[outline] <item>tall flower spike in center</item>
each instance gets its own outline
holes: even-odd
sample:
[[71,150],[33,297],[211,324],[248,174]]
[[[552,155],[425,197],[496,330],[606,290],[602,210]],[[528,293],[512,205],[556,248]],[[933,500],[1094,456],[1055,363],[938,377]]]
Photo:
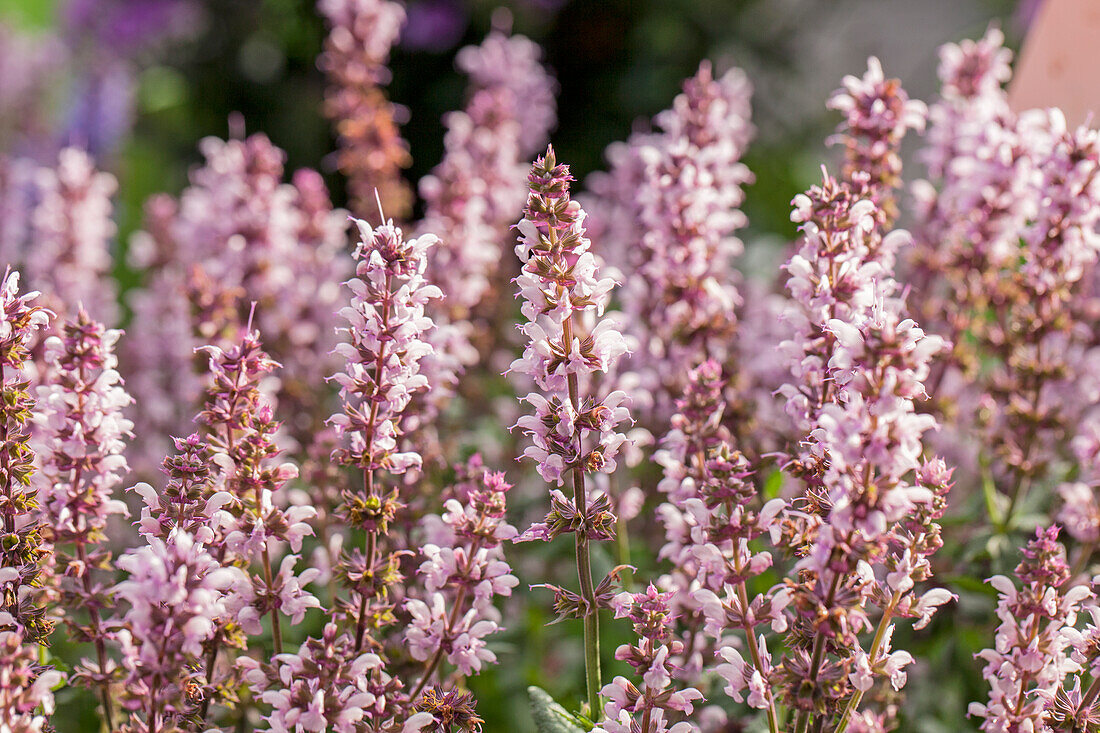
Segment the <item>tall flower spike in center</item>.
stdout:
[[344,407],[330,419],[344,443],[333,458],[343,464],[360,468],[363,474],[363,491],[347,489],[343,492],[341,514],[349,526],[367,532],[366,551],[343,556],[339,573],[356,597],[343,609],[356,625],[355,653],[362,649],[368,627],[377,628],[393,619],[388,586],[400,580],[395,556],[381,548],[390,522],[399,507],[396,490],[385,491],[380,484],[378,471],[398,475],[421,466],[422,458],[416,451],[400,451],[401,421],[413,395],[430,387],[427,378],[420,373],[420,359],[433,349],[423,338],[434,322],[425,313],[425,303],[442,295],[439,288],[425,281],[426,251],[438,241],[434,234],[406,240],[401,229],[388,220],[377,228],[357,219],[361,240],[356,252],[356,277],[346,283],[352,293],[351,303],[340,312],[349,325],[340,331],[346,338],[335,350],[346,360],[344,371],[335,375]]
[[528,340],[522,357],[511,364],[511,370],[529,375],[542,393],[530,393],[523,399],[534,408],[534,413],[521,417],[517,425],[531,440],[523,455],[534,460],[543,479],[561,486],[567,473],[572,476],[572,499],[554,489],[552,507],[545,522],[532,526],[520,539],[552,539],[560,534],[574,532],[580,595],[552,586],[556,596],[555,607],[562,615],[584,619],[587,690],[590,713],[598,717],[600,692],[598,609],[610,601],[611,576],[594,586],[590,564],[589,541],[612,539],[615,520],[606,494],[588,495],[585,473],[614,472],[616,455],[625,438],[616,427],[630,418],[626,394],[616,390],[600,398],[590,379],[597,371],[606,373],[628,349],[615,321],[602,317],[615,281],[601,277],[583,226],[585,212],[569,196],[571,177],[568,166],[558,164],[551,146],[544,157],[537,159],[529,175],[529,194],[524,216],[517,226],[521,236],[515,251],[524,265],[516,280],[526,321],[521,328]]

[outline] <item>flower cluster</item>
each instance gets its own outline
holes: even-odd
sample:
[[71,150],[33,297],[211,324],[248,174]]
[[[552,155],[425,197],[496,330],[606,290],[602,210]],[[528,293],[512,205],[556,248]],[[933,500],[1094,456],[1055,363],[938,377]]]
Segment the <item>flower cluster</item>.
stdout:
[[[552,148],[536,161],[529,177],[530,192],[524,218],[518,226],[522,237],[516,251],[524,266],[517,280],[523,315],[528,321],[521,327],[528,340],[522,357],[511,364],[511,371],[529,376],[542,392],[529,394],[523,399],[535,409],[516,424],[532,441],[523,454],[536,462],[541,477],[560,486],[567,472],[612,472],[615,468],[615,457],[626,437],[614,429],[629,418],[624,392],[612,392],[600,400],[587,396],[582,402],[579,389],[597,372],[607,372],[628,349],[614,320],[602,316],[615,281],[601,277],[582,224],[586,214],[569,196],[570,177],[568,166],[558,165]],[[588,449],[584,438],[594,433],[597,443]],[[584,519],[583,497],[577,497],[578,511]]]
[[735,332],[741,299],[732,262],[744,249],[735,232],[748,222],[738,208],[744,199],[743,187],[754,179],[740,159],[755,132],[749,120],[751,87],[744,73],[734,68],[716,80],[708,61],[703,63],[697,73],[685,82],[672,107],[654,118],[659,131],[634,135],[626,147],[611,152],[612,170],[606,177],[593,179],[593,188],[600,193],[595,209],[606,231],[601,238],[606,258],[625,268],[630,275],[621,294],[632,337],[638,340],[638,348],[623,365],[639,375],[641,392],[657,395],[660,419],[668,419],[673,398],[682,393],[685,373],[709,357],[717,360],[732,375],[738,373]]
[[989,581],[999,594],[997,615],[1001,622],[996,635],[994,647],[980,653],[986,664],[983,674],[991,687],[988,703],[971,703],[969,713],[983,719],[982,731],[1045,730],[1044,721],[1048,708],[1062,688],[1062,681],[1069,674],[1080,670],[1079,661],[1070,656],[1071,636],[1066,630],[1072,630],[1083,601],[1094,598],[1088,586],[1077,586],[1064,591],[1059,588],[1070,576],[1064,549],[1057,541],[1059,529],[1056,525],[1038,531],[1022,552],[1024,556],[1015,573],[1021,584],[1019,591],[1011,580],[1004,576],[995,576]]
[[[330,85],[326,96],[325,113],[335,123],[340,142],[337,167],[348,177],[352,211],[375,224],[384,223],[383,210],[402,221],[411,211],[412,196],[408,186],[400,173],[411,161],[407,145],[400,135],[398,124],[407,113],[386,99],[383,87],[389,80],[388,56],[405,20],[404,6],[391,0],[319,0],[318,8],[331,27],[318,65],[326,74]],[[377,199],[382,210],[375,213]]]
[[556,124],[556,85],[541,64],[542,50],[536,43],[522,36],[510,36],[494,31],[477,47],[468,47],[459,51],[456,57],[456,66],[470,77],[473,90],[472,99],[489,90],[501,90],[511,97],[514,117],[520,130],[518,142],[519,153],[524,156],[533,155],[540,150]]
[[[40,433],[37,439],[41,468],[34,478],[38,491],[43,535],[52,545],[57,601],[74,636],[95,644],[96,660],[84,660],[78,678],[101,689],[106,720],[111,720],[110,686],[111,678],[106,649],[109,634],[104,625],[104,613],[115,605],[103,571],[111,567],[111,551],[103,545],[111,515],[128,515],[127,506],[113,496],[128,468],[124,453],[132,425],[123,412],[132,402],[119,377],[114,349],[121,333],[92,320],[83,309],[62,327],[62,335],[49,338],[44,348],[51,381],[38,388],[38,410],[34,417]],[[77,610],[87,613],[86,621],[77,616]]]
[[[249,658],[242,659],[246,678],[264,703],[271,706],[271,712],[265,716],[269,731],[307,731],[315,733],[357,733],[364,729],[362,723],[385,709],[385,683],[378,687],[377,676],[382,665],[378,654],[353,652],[353,640],[347,635],[340,635],[336,624],[328,623],[320,639],[308,639],[297,652],[276,655],[269,668]],[[273,681],[280,681],[279,686],[269,687]]]
[[[505,521],[506,492],[513,487],[505,481],[503,474],[489,472],[481,466],[480,457],[474,456],[465,468],[476,476],[463,497],[456,496],[446,501],[440,527],[422,549],[423,561],[417,571],[427,593],[426,600],[409,599],[404,606],[412,619],[404,634],[412,658],[426,662],[426,670],[419,687],[423,687],[444,658],[464,675],[478,672],[485,663],[495,663],[496,657],[486,646],[485,637],[500,630],[499,615],[493,606],[494,596],[508,596],[518,583],[503,555],[501,544],[516,537],[516,530]],[[415,700],[417,689],[411,695]]]
[[470,90],[465,109],[445,115],[444,158],[431,174],[420,181],[420,193],[426,207],[421,229],[437,234],[442,242],[430,264],[431,279],[449,295],[444,305],[454,319],[466,318],[488,293],[501,261],[499,247],[525,198],[526,157],[544,144],[554,121],[553,81],[540,63],[541,49],[527,38],[491,33],[480,46],[464,48],[457,56],[457,65],[470,76]]
[[865,318],[880,295],[886,296],[889,282],[880,282],[887,273],[905,236],[899,231],[883,238],[875,224],[875,205],[869,201],[858,199],[849,187],[826,174],[821,184],[794,198],[791,219],[800,225],[802,236],[799,248],[786,265],[788,276],[787,287],[797,307],[788,309],[783,315],[792,325],[792,337],[779,345],[787,360],[794,380],[780,388],[780,392],[786,400],[786,409],[797,430],[806,436],[810,433],[817,414],[825,404],[835,401],[836,383],[825,378],[837,342],[826,328],[833,321],[857,323]]
[[[989,449],[972,448],[965,461],[988,465],[994,487],[1004,496],[991,508],[993,522],[1008,527],[1034,484],[1046,483],[1059,460],[1070,457],[1061,438],[1075,426],[1095,400],[1087,353],[1095,345],[1093,280],[1097,256],[1093,200],[1097,197],[1097,135],[1086,128],[1070,129],[1058,110],[1011,111],[1002,84],[1012,76],[1002,34],[993,29],[978,41],[945,47],[941,53],[942,98],[931,107],[928,158],[930,178],[913,186],[918,199],[918,270],[928,294],[924,310],[956,344],[949,363],[941,367],[940,381],[947,386],[940,411],[955,423],[945,442],[964,443],[959,437],[981,430]],[[1084,401],[1075,394],[1083,379],[1091,394]],[[978,408],[954,413],[952,403]]]
[[549,483],[561,485],[569,472],[574,477],[572,498],[554,490],[552,508],[545,521],[526,530],[522,539],[552,539],[563,532],[575,534],[580,595],[553,586],[558,614],[584,618],[586,628],[586,661],[589,707],[595,713],[599,708],[598,616],[601,590],[610,585],[614,572],[596,587],[590,570],[589,541],[611,539],[615,520],[606,493],[589,496],[585,473],[612,473],[616,466],[615,458],[626,437],[616,429],[630,418],[625,392],[613,391],[600,399],[593,390],[593,374],[610,371],[628,348],[615,322],[603,315],[614,281],[601,277],[583,226],[585,212],[568,196],[572,178],[566,165],[558,165],[552,146],[535,163],[528,177],[530,192],[523,217],[518,226],[521,238],[515,250],[523,264],[517,283],[526,323],[521,327],[528,340],[522,357],[512,363],[511,370],[528,376],[542,392],[532,392],[523,399],[534,408],[534,414],[522,416],[516,426],[532,441],[523,454],[536,462],[539,474]]
[[[897,599],[912,589],[914,580],[907,563],[917,562],[916,551],[939,549],[903,526],[906,520],[923,512],[934,523],[937,497],[946,491],[947,478],[939,464],[926,468],[934,486],[925,485],[920,476],[923,433],[936,425],[933,417],[916,413],[914,401],[922,397],[931,359],[945,347],[941,337],[927,335],[910,319],[901,318],[901,304],[887,296],[894,286],[888,268],[894,253],[883,251],[899,233],[877,241],[881,248],[855,246],[847,252],[847,289],[842,298],[827,297],[814,283],[841,284],[836,260],[821,258],[838,277],[815,277],[792,266],[791,289],[807,313],[832,316],[816,323],[821,351],[794,362],[793,376],[804,380],[807,362],[815,359],[829,381],[829,391],[809,402],[801,390],[790,389],[788,404],[799,419],[812,409],[807,447],[798,467],[807,480],[806,506],[821,522],[803,547],[804,558],[795,566],[805,574],[792,587],[792,633],[797,642],[783,659],[785,700],[798,711],[799,731],[812,716],[834,715],[838,704],[851,695],[838,721],[844,726],[877,674],[886,674],[896,690],[906,682],[902,669],[913,658],[905,651],[888,651]],[[842,214],[830,206],[844,200],[844,186],[827,181],[820,191],[833,191],[831,199],[796,201],[795,205],[815,212],[806,218],[805,237],[827,243],[845,241],[828,228],[838,220],[848,231],[875,221],[874,204],[861,199]],[[884,577],[874,572],[891,544],[919,543]],[[858,636],[871,628],[868,604],[879,605],[883,612],[872,646],[864,652]],[[951,595],[932,591],[923,599],[922,625],[935,605],[944,603]],[[822,228],[811,217],[830,210]]]
[[116,637],[121,650],[122,682],[122,707],[132,715],[127,731],[176,730],[202,703],[204,684],[202,672],[205,645],[215,634],[219,618],[227,613],[226,592],[240,580],[237,570],[220,565],[203,544],[183,528],[174,528],[165,540],[149,536],[147,545],[128,552],[118,560],[118,567],[127,572],[129,577],[113,589],[115,596],[129,606],[117,623]]
[[[272,645],[277,655],[282,649],[281,615],[287,615],[294,624],[301,622],[307,609],[320,607],[319,600],[303,588],[321,573],[313,567],[298,574],[294,573],[298,555],[286,555],[274,573],[272,555],[285,542],[295,552],[301,552],[303,538],[315,532],[307,522],[317,514],[312,506],[285,507],[285,484],[299,475],[293,463],[273,464],[280,452],[274,441],[280,426],[258,383],[278,366],[264,351],[257,331],[248,331],[237,344],[226,350],[207,345],[211,380],[205,408],[196,419],[206,427],[212,449],[212,461],[222,469],[212,490],[221,489],[226,504],[218,516],[224,519],[216,529],[219,562],[244,568],[249,580],[235,588],[229,616],[219,622],[218,634],[208,648],[207,675],[211,689],[204,701],[208,701],[227,684],[215,677],[218,646],[229,625],[252,637],[262,633],[261,618],[269,614],[271,621]],[[253,574],[248,570],[258,563],[260,569]]]
[[651,584],[645,592],[636,594],[624,593],[618,595],[613,602],[616,618],[630,618],[639,643],[622,645],[616,651],[615,658],[628,662],[642,681],[641,689],[623,677],[616,677],[614,681],[603,688],[603,693],[609,700],[605,709],[607,718],[596,730],[606,733],[628,733],[639,730],[655,733],[688,733],[699,729],[689,723],[680,721],[670,726],[670,718],[692,714],[695,701],[703,697],[694,687],[678,690],[673,687],[670,660],[677,651],[678,641],[673,640],[670,627],[673,619],[669,604],[671,594],[658,592]]
[[896,219],[898,211],[894,193],[901,184],[902,165],[900,155],[901,142],[909,130],[924,131],[927,109],[923,102],[910,99],[898,79],[886,79],[880,61],[872,56],[868,62],[868,69],[862,78],[851,76],[844,77],[843,88],[833,94],[828,103],[829,108],[840,111],[845,118],[832,142],[842,144],[846,150],[842,178],[854,184],[858,196],[874,202],[881,224],[887,225]]
[[336,349],[346,362],[345,370],[335,375],[343,402],[342,411],[330,418],[342,443],[333,458],[360,470],[364,479],[361,490],[343,489],[339,514],[349,527],[367,532],[366,553],[357,548],[340,560],[340,576],[358,599],[347,601],[344,611],[357,624],[356,649],[362,648],[367,627],[380,628],[393,620],[389,586],[400,580],[399,556],[380,546],[400,505],[398,490],[383,487],[381,471],[396,476],[421,466],[421,456],[414,450],[401,450],[402,419],[413,395],[430,387],[427,378],[419,373],[419,360],[432,351],[424,336],[434,326],[424,306],[442,293],[425,279],[426,255],[437,239],[431,234],[408,240],[392,220],[374,228],[361,219],[358,223],[362,239],[357,248],[356,277],[347,282],[352,302],[340,312],[349,324],[340,331],[347,337]]
[[81,306],[98,319],[112,324],[117,318],[117,300],[114,285],[108,276],[112,266],[110,243],[116,229],[112,216],[111,198],[117,190],[117,181],[111,174],[97,171],[91,157],[82,149],[71,147],[60,150],[55,166],[38,166],[27,160],[13,159],[6,162],[2,196],[11,219],[5,223],[0,245],[7,263],[20,268],[31,285],[43,293],[51,308],[60,313],[74,315]]
[[0,456],[0,526],[3,532],[0,552],[0,631],[14,631],[31,643],[43,642],[51,629],[35,589],[40,583],[40,563],[46,553],[40,534],[41,528],[35,487],[32,481],[34,470],[34,457],[30,447],[30,424],[34,401],[28,393],[25,369],[35,332],[49,325],[51,312],[33,303],[40,293],[33,291],[19,294],[19,272],[7,272],[5,276],[0,296],[3,319],[0,323],[0,423],[5,440]]
[[15,631],[0,631],[0,726],[8,730],[29,733],[45,733],[48,729],[48,717],[53,713],[55,705],[52,689],[62,681],[62,674],[53,670],[43,670],[37,663],[37,655],[33,646],[25,644],[22,635]]
[[[786,506],[782,499],[772,499],[757,512],[751,506],[757,494],[746,458],[730,447],[730,436],[723,424],[723,383],[719,364],[709,359],[689,374],[687,394],[678,402],[678,412],[654,459],[663,466],[663,477],[658,487],[669,499],[657,509],[665,529],[666,542],[659,555],[673,563],[673,571],[660,579],[660,586],[669,590],[671,607],[678,612],[683,658],[673,653],[682,668],[678,676],[694,680],[713,663],[715,648],[727,638],[727,629],[743,630],[754,666],[748,678],[764,696],[763,679],[772,665],[765,646],[757,644],[757,626],[768,625],[776,632],[786,628],[785,608],[790,593],[782,588],[750,598],[747,583],[767,570],[773,562],[769,551],[753,552],[748,543],[770,531]],[[730,646],[722,654],[738,654]],[[750,705],[766,698],[752,698]],[[741,690],[740,680],[732,689]]]

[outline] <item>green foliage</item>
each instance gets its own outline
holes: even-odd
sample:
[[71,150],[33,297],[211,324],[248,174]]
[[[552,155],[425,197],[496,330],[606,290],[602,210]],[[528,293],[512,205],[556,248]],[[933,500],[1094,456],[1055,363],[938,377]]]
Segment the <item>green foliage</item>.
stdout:
[[585,719],[571,714],[542,689],[536,686],[529,686],[528,691],[531,712],[538,733],[585,733],[594,726]]

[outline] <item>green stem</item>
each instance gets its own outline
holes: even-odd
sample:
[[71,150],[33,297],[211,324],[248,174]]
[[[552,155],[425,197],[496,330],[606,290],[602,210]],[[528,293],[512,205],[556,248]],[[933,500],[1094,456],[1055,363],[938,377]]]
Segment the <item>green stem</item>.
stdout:
[[[270,612],[272,628],[273,644],[275,654],[278,655],[283,653],[280,622],[278,609],[273,607]],[[269,553],[269,549],[265,546],[262,557],[264,574],[266,586],[269,591],[272,587],[272,573]]]
[[[599,611],[592,574],[589,540],[583,532],[575,532],[576,563],[581,595],[587,605],[583,621],[587,697],[590,718],[597,723],[601,717],[602,707],[600,701],[601,680],[599,638]],[[587,496],[583,460],[583,449],[580,428],[576,427],[574,435],[576,443],[578,460],[572,471],[573,498],[578,514],[583,517],[587,511]],[[581,408],[578,379],[575,373],[567,375],[568,393],[573,409],[579,413]],[[571,352],[573,337],[573,321],[571,313],[563,322],[562,345],[565,353]],[[557,245],[556,231],[551,226],[549,233],[551,244]]]
[[[751,659],[755,668],[763,675],[765,671],[758,645],[753,629],[745,628],[746,638]],[[774,701],[769,691],[767,714],[770,733],[779,733],[778,719]],[[749,606],[745,581],[741,580],[737,585],[738,594],[743,608],[748,610]]]
[[[616,546],[619,566],[627,566],[631,565],[631,553],[629,536],[627,522],[619,516],[616,521]],[[633,590],[633,572],[627,567],[622,570],[619,576],[623,590],[628,592]]]
[[[598,608],[591,568],[590,547],[588,539],[582,532],[576,532],[575,537],[576,562],[581,596],[585,601],[587,608],[584,618],[584,632],[586,683],[590,717],[595,721],[599,721],[601,710],[600,700],[601,678],[599,644],[599,627]],[[586,512],[587,498],[583,465],[577,465],[573,470],[573,498],[578,512],[582,517]],[[578,409],[576,375],[568,375],[570,398]]]

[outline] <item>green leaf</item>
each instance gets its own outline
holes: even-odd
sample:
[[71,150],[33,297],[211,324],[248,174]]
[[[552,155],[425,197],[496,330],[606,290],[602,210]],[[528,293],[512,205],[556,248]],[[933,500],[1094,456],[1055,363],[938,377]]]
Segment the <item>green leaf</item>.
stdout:
[[781,470],[775,469],[770,474],[765,481],[763,488],[763,492],[765,500],[770,500],[778,497],[783,483],[783,474]]
[[586,728],[578,717],[571,714],[559,704],[544,690],[536,686],[529,686],[528,691],[532,715],[537,729],[539,733],[586,733],[590,726]]

